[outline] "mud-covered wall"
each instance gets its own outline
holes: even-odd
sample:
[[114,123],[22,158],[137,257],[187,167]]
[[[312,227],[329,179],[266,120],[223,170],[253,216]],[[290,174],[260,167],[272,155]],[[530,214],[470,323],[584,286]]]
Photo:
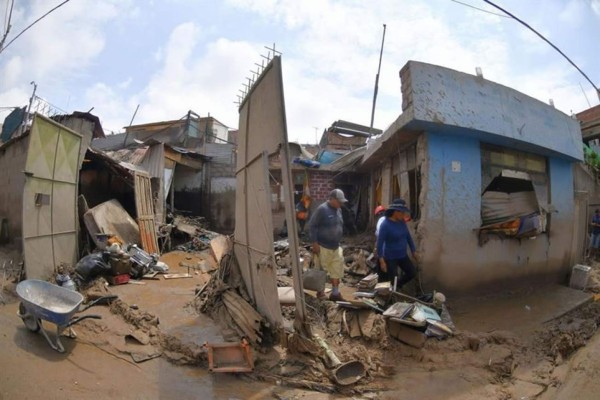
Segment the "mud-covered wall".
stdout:
[[25,176],[23,172],[25,169],[29,139],[28,135],[16,140],[0,150],[0,186],[0,217],[7,218],[8,222],[9,234],[11,243],[20,243],[22,236],[22,222],[23,194],[25,182]]
[[175,208],[179,210],[189,211],[192,215],[203,215],[202,199],[204,183],[203,180],[204,176],[201,170],[198,170],[179,164],[175,168],[173,182],[175,194],[174,198],[175,202]]
[[210,222],[214,229],[224,234],[232,234],[235,228],[235,207],[236,185],[236,179],[232,177],[218,177],[211,179],[210,188],[211,192],[210,197],[210,212],[208,213]]
[[570,268],[571,239],[573,228],[573,210],[574,206],[572,162],[549,157],[550,199],[558,212],[551,215],[549,223],[549,233],[540,235],[534,239],[504,239],[491,235],[490,240],[480,246],[477,231],[481,222],[481,165],[480,142],[473,138],[427,132],[424,138],[428,155],[422,169],[423,181],[423,190],[421,198],[422,216],[418,224],[417,240],[422,257],[422,272],[426,289],[440,289],[452,292],[490,288],[497,288],[503,283],[513,283],[531,279],[545,279],[549,281],[557,281],[565,278]]

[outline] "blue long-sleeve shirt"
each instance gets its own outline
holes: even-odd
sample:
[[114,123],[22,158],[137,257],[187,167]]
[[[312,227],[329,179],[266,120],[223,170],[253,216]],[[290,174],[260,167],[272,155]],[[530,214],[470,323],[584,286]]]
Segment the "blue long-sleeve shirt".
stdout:
[[343,235],[343,222],[341,210],[330,206],[328,202],[325,202],[318,207],[310,219],[309,228],[310,237],[312,242],[316,242],[320,245],[328,249],[336,249],[339,247],[340,241]]
[[377,241],[377,252],[379,256],[388,259],[401,259],[407,257],[407,248],[408,246],[413,254],[414,254],[416,250],[413,240],[406,224],[404,221],[393,221],[388,218],[386,218],[381,225]]

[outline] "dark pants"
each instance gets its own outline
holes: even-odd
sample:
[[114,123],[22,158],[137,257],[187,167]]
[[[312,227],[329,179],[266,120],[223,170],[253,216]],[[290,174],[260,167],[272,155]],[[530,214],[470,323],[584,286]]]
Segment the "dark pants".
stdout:
[[[387,266],[387,272],[381,271],[380,265],[378,268],[379,281],[381,282],[390,281],[393,288],[394,278],[398,275],[397,290],[410,281],[416,276],[416,269],[408,256],[401,259],[385,259]],[[400,269],[402,273],[400,277]]]

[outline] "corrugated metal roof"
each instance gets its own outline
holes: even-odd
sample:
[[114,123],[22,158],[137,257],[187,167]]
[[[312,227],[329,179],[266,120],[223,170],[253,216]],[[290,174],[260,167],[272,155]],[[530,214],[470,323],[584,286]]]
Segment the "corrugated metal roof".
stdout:
[[[103,138],[99,138],[93,139],[91,143],[91,147],[97,150],[110,151],[124,148],[135,143],[133,135],[130,135],[126,138],[126,137],[126,133],[107,135]],[[125,143],[125,139],[127,140]]]
[[151,177],[158,177],[162,178],[164,175],[165,155],[164,148],[164,144],[160,143],[160,144],[151,145],[145,153],[145,156],[141,164],[148,172]]
[[124,149],[112,151],[106,151],[105,154],[117,161],[129,163],[135,165],[141,165],[148,150],[150,146],[144,146],[134,149]]

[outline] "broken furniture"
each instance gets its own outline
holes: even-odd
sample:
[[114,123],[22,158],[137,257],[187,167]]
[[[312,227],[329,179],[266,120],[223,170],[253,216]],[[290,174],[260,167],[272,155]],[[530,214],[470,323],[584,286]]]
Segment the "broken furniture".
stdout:
[[[447,310],[442,302],[440,306],[441,310],[441,315],[435,309],[424,304],[416,299],[415,303],[398,302],[389,307],[383,314],[386,319],[388,331],[390,335],[405,343],[418,348],[422,347],[427,337],[435,337],[441,339],[452,335],[454,326]],[[437,293],[433,298],[441,293]],[[441,296],[438,296],[438,301]]]
[[158,255],[149,253],[143,250],[136,245],[131,245],[127,247],[127,251],[132,263],[132,268],[131,275],[135,278],[141,278],[149,272],[154,271],[161,273],[165,273],[168,272],[169,268],[165,263],[158,261]]
[[[80,293],[44,281],[31,279],[20,282],[16,288],[17,294],[21,300],[18,315],[30,331],[35,332],[41,331],[50,346],[58,352],[63,353],[64,348],[60,340],[60,336],[64,330],[86,319],[101,319],[100,315],[87,315],[73,318],[76,313],[83,311],[103,301],[115,299],[115,295],[107,296],[97,299],[80,310],[80,306],[84,299]],[[42,325],[42,320],[56,324],[56,343],[52,342]]]
[[103,249],[107,242],[103,240],[101,235],[99,238],[98,234],[112,234],[117,236],[126,243],[138,243],[140,240],[140,233],[139,228],[136,222],[121,205],[118,201],[113,199],[109,201],[102,203],[92,208],[84,214],[84,223],[94,242],[98,248]]
[[242,339],[241,343],[205,343],[204,347],[207,349],[209,366],[209,372],[252,372],[254,369],[254,364],[251,347],[245,339]]

